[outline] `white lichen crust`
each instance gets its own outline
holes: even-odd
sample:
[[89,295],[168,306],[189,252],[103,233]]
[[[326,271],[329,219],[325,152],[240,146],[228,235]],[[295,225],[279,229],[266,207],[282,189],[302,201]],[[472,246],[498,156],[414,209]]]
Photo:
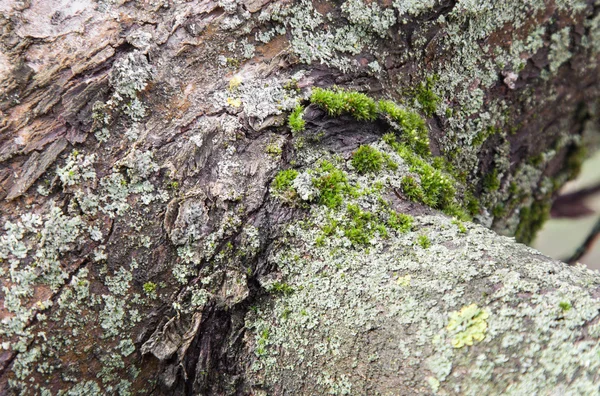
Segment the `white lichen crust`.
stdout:
[[[289,226],[285,234],[285,247],[272,255],[269,260],[281,270],[283,280],[293,291],[261,305],[247,318],[248,342],[254,346],[255,361],[252,367],[255,386],[307,394],[405,394],[410,393],[467,394],[543,394],[558,390],[579,394],[597,393],[600,345],[599,302],[600,275],[582,266],[574,268],[548,259],[509,238],[500,237],[481,226],[469,225],[465,234],[449,219],[441,215],[416,217],[413,232],[376,240],[366,248],[356,249],[334,235],[320,248],[316,242],[315,227],[324,215],[315,209],[312,216],[301,223]],[[467,321],[463,325],[456,321],[465,309],[474,304],[479,308],[483,327]],[[426,233],[433,244],[427,250],[414,245],[415,235]]]

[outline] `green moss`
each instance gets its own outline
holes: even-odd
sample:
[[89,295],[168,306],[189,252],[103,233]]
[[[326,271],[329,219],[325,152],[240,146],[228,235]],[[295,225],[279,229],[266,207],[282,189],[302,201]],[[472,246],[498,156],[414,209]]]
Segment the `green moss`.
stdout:
[[388,100],[380,100],[378,103],[379,111],[384,114],[390,117],[390,119],[399,125],[401,129],[400,141],[414,150],[418,155],[425,156],[430,155],[428,131],[425,121],[422,117],[415,112],[406,110],[400,107],[393,102]]
[[387,236],[387,231],[384,225],[378,222],[377,217],[372,213],[363,211],[356,205],[347,205],[348,213],[351,219],[348,225],[344,230],[344,235],[351,241],[353,245],[368,245],[373,238],[376,232],[383,236]]
[[418,202],[424,202],[424,194],[422,189],[418,182],[411,176],[404,176],[401,182],[402,191],[407,198],[413,201]]
[[506,213],[507,212],[505,207],[504,204],[500,203],[496,205],[495,205],[492,210],[492,215],[497,218],[503,218]]
[[434,93],[432,89],[434,84],[434,78],[428,78],[425,83],[420,83],[420,84],[415,91],[415,97],[421,106],[424,112],[428,117],[432,116],[435,112],[438,106],[441,101],[440,97]]
[[283,85],[283,89],[290,91],[294,91],[294,92],[298,93],[300,92],[300,88],[298,84],[298,80],[293,78],[292,78]]
[[520,213],[520,221],[514,236],[518,242],[525,243],[527,244],[532,242],[538,232],[549,217],[551,207],[550,200],[549,199],[541,201],[536,201],[529,207],[522,207]]
[[378,235],[384,238],[388,237],[388,230],[392,229],[402,233],[410,231],[414,220],[412,216],[396,212],[386,208],[387,204],[382,204],[383,208],[375,213],[362,210],[357,204],[347,204],[345,214],[346,220],[340,221],[336,219],[329,219],[327,223],[322,227],[322,233],[317,237],[316,242],[318,246],[323,246],[328,237],[335,235],[338,230],[356,247],[369,245],[374,238]]
[[471,221],[472,217],[467,210],[454,201],[444,207],[442,211],[449,216],[454,217],[459,220],[466,221]]
[[322,229],[322,233],[317,237],[315,243],[316,241],[317,246],[323,246],[325,242],[326,239],[332,235],[334,235],[336,231],[338,228],[339,223],[338,221],[333,219],[329,219],[329,222],[325,225],[324,225]]
[[490,126],[478,132],[475,136],[472,141],[472,145],[476,147],[481,146],[489,137],[494,135],[500,133],[499,129],[494,126]]
[[460,233],[464,233],[463,234],[467,232],[467,230],[462,221],[456,219],[452,221],[452,224],[455,224],[458,228]]
[[266,348],[269,342],[269,335],[270,333],[268,328],[264,328],[260,333],[260,335],[257,340],[256,355],[260,357],[265,355],[268,353],[267,352]]
[[385,164],[387,168],[394,171],[398,169],[398,164],[386,153],[382,153]]
[[451,164],[444,159],[446,158],[440,157],[434,157],[432,160],[432,166],[436,169],[443,171],[447,171],[452,168]]
[[451,175],[437,169],[423,158],[417,155],[408,147],[402,143],[398,143],[393,135],[387,134],[384,139],[410,166],[411,172],[417,173],[421,179],[420,187],[413,177],[408,176],[404,177],[401,183],[401,187],[408,198],[414,201],[423,203],[434,208],[443,210],[450,209],[454,202],[454,198],[456,194],[456,190],[454,186],[455,181]]
[[444,209],[450,207],[453,203],[456,191],[452,177],[436,169],[426,161],[410,152],[406,147],[400,145],[395,147],[397,151],[408,163],[412,172],[417,173],[421,179],[420,189],[416,187],[418,185],[414,179],[410,177],[403,178],[401,185],[403,190],[407,196],[412,200],[423,203],[437,209]]
[[[339,116],[343,114],[349,114],[358,120],[374,121],[379,114],[385,115],[401,128],[401,141],[413,149],[417,154],[426,156],[430,155],[428,129],[425,121],[418,113],[401,108],[393,102],[388,100],[382,100],[377,103],[365,94],[341,89],[329,89],[315,88],[310,98],[310,102],[315,104],[327,111],[330,116]],[[301,119],[302,107],[298,106],[289,116],[288,123],[293,132],[304,130],[304,120]]]
[[492,171],[487,173],[484,178],[483,185],[485,191],[488,192],[496,191],[500,188],[501,182],[499,177],[498,176],[498,170],[494,168]]
[[318,203],[334,209],[340,206],[343,201],[343,192],[348,191],[347,179],[345,174],[328,161],[322,161],[317,169],[317,171],[322,175],[313,179],[313,186],[319,190]]
[[465,207],[469,213],[473,216],[478,215],[480,212],[481,208],[481,204],[480,202],[471,191],[466,191],[464,195],[463,199],[465,203]]
[[425,194],[424,203],[434,208],[441,209],[443,210],[451,205],[455,195],[456,191],[451,180],[441,172],[431,167],[424,166],[418,173],[421,175],[421,186]]
[[356,119],[360,121],[364,120],[369,121],[374,121],[377,117],[377,106],[374,100],[364,94],[352,91],[348,91],[341,89],[330,90],[319,88],[315,88],[311,94],[310,101],[327,111],[330,116],[339,116],[346,113],[351,115]]
[[390,228],[394,229],[401,232],[408,232],[411,230],[414,219],[412,216],[394,211],[390,211],[389,214],[388,224]]
[[285,320],[289,318],[289,317],[292,312],[292,310],[288,308],[287,308],[282,311],[281,318]]
[[[456,200],[456,180],[453,176],[454,169],[448,161],[440,157],[431,159],[427,127],[423,118],[416,113],[406,110],[387,100],[382,100],[377,103],[363,94],[336,89],[330,90],[315,87],[310,100],[324,109],[333,117],[346,113],[351,113],[358,119],[373,120],[379,113],[400,127],[401,132],[398,136],[393,133],[386,134],[383,138],[410,166],[410,171],[419,175],[420,183],[409,175],[402,180],[401,188],[409,199],[443,211],[448,214],[465,220],[469,219],[469,211],[459,205]],[[319,191],[319,202],[331,208],[337,208],[343,201],[342,193],[349,192],[345,176],[341,171],[318,169],[319,176],[313,179],[313,184]],[[397,169],[398,165],[387,155],[370,146],[361,146],[353,154],[351,161],[357,172],[362,174],[379,172],[384,165],[390,169]],[[297,108],[296,115],[291,115],[290,120],[301,112]]]
[[303,118],[304,106],[298,105],[291,113],[288,118],[288,125],[292,131],[292,132],[297,133],[301,132],[305,130],[305,121]]
[[431,245],[431,242],[428,236],[426,235],[419,235],[417,239],[417,243],[424,249],[428,249]]
[[561,301],[559,304],[560,309],[564,312],[565,312],[569,311],[572,307],[571,303],[567,301]]
[[265,151],[266,153],[275,158],[280,158],[282,154],[282,149],[279,145],[272,143],[271,143],[266,146]]
[[391,132],[388,132],[382,136],[382,140],[387,144],[393,148],[396,149],[399,145],[395,134]]
[[539,167],[542,163],[544,158],[543,154],[539,154],[534,156],[533,156],[528,159],[528,163],[536,167]]
[[157,286],[155,283],[151,282],[147,282],[143,285],[143,289],[146,294],[152,294],[156,291],[157,287]]
[[273,189],[280,191],[284,191],[289,190],[292,186],[293,182],[298,175],[297,171],[293,169],[288,169],[286,170],[281,170],[276,176],[271,185]]
[[236,69],[239,68],[241,62],[239,59],[233,58],[226,58],[226,62],[229,67],[236,68]]
[[381,153],[376,149],[370,146],[364,145],[361,146],[353,153],[351,162],[353,166],[357,171],[358,173],[363,174],[371,172],[380,172],[384,159]]
[[288,295],[292,294],[294,292],[294,288],[292,287],[288,284],[284,282],[280,282],[276,281],[271,286],[269,290],[272,294],[273,293]]

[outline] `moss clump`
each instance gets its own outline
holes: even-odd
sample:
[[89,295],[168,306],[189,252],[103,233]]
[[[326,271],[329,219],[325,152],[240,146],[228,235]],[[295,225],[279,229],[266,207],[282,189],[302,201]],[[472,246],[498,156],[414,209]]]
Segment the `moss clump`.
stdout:
[[422,203],[435,209],[441,210],[448,215],[457,217],[463,220],[470,220],[469,213],[455,201],[456,191],[451,177],[436,169],[421,159],[417,159],[413,158],[414,161],[410,170],[420,175],[421,181],[420,185],[412,176],[404,176],[401,182],[401,188],[406,197],[413,201]]
[[344,235],[351,241],[353,245],[368,245],[374,237],[376,231],[382,236],[386,238],[387,234],[386,226],[378,221],[377,216],[369,212],[363,211],[356,205],[351,204],[346,207],[351,220],[344,230]]
[[386,153],[382,153],[385,164],[387,168],[394,171],[398,169],[398,164]]
[[[331,90],[315,88],[309,100],[324,109],[332,116],[338,116],[345,113],[350,113],[358,120],[373,120],[380,114],[399,126],[402,132],[399,137],[392,133],[385,134],[383,138],[410,166],[410,171],[419,175],[420,183],[410,177],[403,179],[401,187],[409,199],[419,202],[461,219],[470,219],[467,211],[455,202],[456,189],[453,185],[457,182],[452,176],[452,166],[442,158],[430,160],[428,131],[424,119],[416,113],[406,110],[387,100],[382,100],[376,103],[364,94],[337,89]],[[332,208],[337,208],[343,200],[341,193],[348,189],[345,176],[342,171],[330,169],[316,169],[317,173],[327,173],[313,179],[313,184],[320,192],[318,202]],[[361,146],[352,155],[352,165],[359,174],[379,172],[384,165],[391,169],[397,169],[398,165],[388,156],[369,146]],[[301,113],[301,108],[297,108],[290,116],[290,127],[293,119],[297,120]]]
[[317,246],[323,246],[326,239],[328,237],[335,234],[339,224],[337,220],[330,219],[328,223],[324,226],[323,226],[321,235],[317,237],[315,243],[316,241]]
[[464,233],[463,234],[467,232],[467,230],[462,221],[456,219],[452,221],[452,224],[455,224],[457,227],[460,233]]
[[256,347],[255,354],[259,357],[263,356],[267,354],[267,349],[266,349],[269,343],[269,335],[270,333],[268,328],[266,328],[262,330],[262,331],[256,342]]
[[241,62],[239,59],[233,58],[226,58],[226,62],[229,67],[238,68],[239,68]]
[[154,293],[156,291],[157,287],[157,286],[155,283],[151,282],[147,282],[143,285],[143,289],[145,293],[149,295]]
[[298,93],[300,92],[300,88],[298,84],[298,80],[293,78],[292,79],[288,81],[282,86],[284,90],[293,91]]
[[315,104],[327,111],[330,116],[339,116],[345,113],[352,115],[356,119],[360,121],[364,120],[369,121],[374,121],[377,117],[377,106],[374,100],[370,98],[366,95],[361,93],[339,89],[331,90],[319,88],[315,88],[310,98],[310,102]]
[[375,213],[362,210],[357,204],[348,204],[346,207],[345,220],[341,221],[334,219],[330,219],[327,224],[323,226],[322,233],[316,240],[317,246],[323,246],[327,237],[334,235],[339,230],[355,247],[369,245],[377,234],[381,237],[386,238],[389,236],[388,231],[392,229],[402,233],[410,231],[414,220],[412,216],[400,213],[387,209],[380,210]]
[[469,214],[473,216],[474,216],[480,213],[481,205],[480,201],[478,200],[472,192],[468,191],[464,193],[464,195],[463,199],[465,203],[465,207]]
[[521,208],[520,215],[520,221],[515,234],[515,239],[519,242],[528,244],[532,242],[538,232],[549,217],[551,206],[549,200],[545,200],[541,201],[535,201],[529,208],[527,207]]
[[410,176],[404,176],[401,182],[402,191],[406,197],[412,201],[419,202],[424,202],[424,194],[422,189],[418,182],[414,178]]
[[488,126],[488,127],[478,132],[476,136],[474,137],[472,141],[472,145],[475,147],[481,146],[488,138],[496,134],[500,133],[500,129],[494,126]]
[[424,235],[420,235],[417,239],[417,243],[424,249],[428,249],[431,245],[431,242],[428,236]]
[[484,178],[483,185],[485,191],[489,192],[496,191],[500,188],[501,182],[499,177],[498,176],[498,171],[497,169],[493,169],[492,171],[487,173]]
[[534,156],[533,156],[528,159],[528,163],[532,165],[533,166],[538,167],[542,164],[544,159],[544,155],[543,154],[539,154]]
[[358,173],[363,174],[371,172],[380,172],[384,159],[381,153],[376,149],[370,146],[364,145],[361,146],[353,153],[351,163]]
[[294,290],[295,289],[288,284],[284,282],[280,282],[276,281],[271,286],[269,290],[272,293],[287,295],[293,294]]
[[414,219],[412,216],[394,211],[389,211],[389,218],[387,222],[389,227],[396,230],[400,232],[408,232],[411,230]]
[[441,172],[429,166],[424,166],[419,172],[421,179],[421,186],[425,194],[424,203],[434,208],[443,209],[450,207],[455,196],[456,191],[451,180]]
[[402,182],[402,188],[405,193],[411,200],[423,203],[436,209],[452,209],[456,192],[454,185],[455,181],[451,176],[442,171],[437,169],[423,158],[414,153],[411,149],[404,144],[398,142],[393,134],[386,134],[383,138],[410,166],[411,172],[417,173],[421,179],[420,188],[417,188],[418,184],[414,180],[404,178]]
[[475,341],[482,341],[485,337],[487,329],[487,320],[489,315],[485,310],[481,309],[475,304],[471,304],[471,305],[463,307],[460,311],[451,313],[449,322],[446,329],[453,335],[452,344],[454,348],[460,348],[466,345],[471,346],[473,345]]
[[414,112],[406,110],[400,107],[393,102],[388,100],[380,100],[378,104],[380,113],[387,115],[393,121],[399,125],[402,131],[400,138],[401,142],[407,145],[411,148],[418,154],[422,156],[430,156],[428,130],[426,124],[422,117]]
[[500,203],[496,205],[495,205],[492,210],[492,215],[497,218],[502,218],[507,212],[507,210],[504,204]]
[[288,125],[293,133],[297,133],[301,132],[305,130],[305,121],[303,118],[304,107],[298,104],[289,116],[288,119]]
[[266,146],[265,151],[268,154],[274,158],[278,158],[277,159],[281,158],[283,152],[282,148],[279,145],[271,143]]
[[[410,170],[420,176],[422,194],[413,188],[411,196],[416,200],[437,209],[443,209],[450,206],[453,202],[456,191],[452,177],[436,169],[425,160],[415,155],[402,145],[395,147],[397,152],[405,159],[410,166]],[[410,183],[413,187],[414,183]]]
[[166,184],[167,189],[178,191],[180,186],[178,181],[167,181]]
[[563,301],[559,303],[559,306],[562,311],[565,312],[569,311],[572,307],[571,303],[567,301]]
[[[401,140],[420,155],[430,155],[428,131],[425,121],[418,113],[401,108],[393,102],[388,100],[382,100],[377,103],[372,99],[366,95],[361,93],[339,89],[332,90],[319,88],[315,88],[310,98],[310,102],[315,104],[327,111],[330,116],[339,116],[346,113],[352,115],[355,119],[371,121],[375,120],[379,114],[388,116],[390,120],[397,124],[401,130]],[[292,127],[291,119],[298,108],[290,116],[289,126]]]
[[455,202],[450,203],[450,204],[443,208],[443,212],[449,216],[454,217],[462,221],[471,221],[472,217],[471,216],[466,209],[465,209],[459,204]]
[[421,82],[415,91],[415,97],[417,101],[421,106],[424,112],[428,117],[432,116],[435,112],[438,106],[441,101],[440,97],[433,92],[434,78],[428,78],[425,83]]
[[288,190],[292,187],[293,182],[298,175],[297,171],[293,169],[289,169],[285,170],[281,170],[276,176],[271,185],[273,189],[278,190],[276,191],[282,192]]
[[322,175],[313,179],[313,186],[319,190],[318,203],[334,209],[340,206],[343,201],[343,192],[348,191],[347,179],[345,174],[328,161],[322,161],[316,171]]

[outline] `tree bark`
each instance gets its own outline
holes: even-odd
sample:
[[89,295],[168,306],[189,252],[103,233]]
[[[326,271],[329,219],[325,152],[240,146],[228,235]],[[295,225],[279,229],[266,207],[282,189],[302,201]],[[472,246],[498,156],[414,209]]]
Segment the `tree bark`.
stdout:
[[[428,1],[362,2],[215,1],[155,2],[42,0],[0,3],[0,208],[4,233],[0,235],[1,292],[0,394],[503,394],[599,394],[600,275],[581,266],[567,266],[514,241],[529,242],[546,217],[558,189],[577,173],[585,152],[597,145],[600,110],[600,2],[591,0]],[[344,98],[340,112],[316,99],[317,87]],[[418,113],[426,120],[426,137],[407,125]],[[288,116],[300,109],[304,127],[291,131]],[[372,113],[360,116],[361,103],[372,104]],[[381,99],[402,116],[373,101]]]

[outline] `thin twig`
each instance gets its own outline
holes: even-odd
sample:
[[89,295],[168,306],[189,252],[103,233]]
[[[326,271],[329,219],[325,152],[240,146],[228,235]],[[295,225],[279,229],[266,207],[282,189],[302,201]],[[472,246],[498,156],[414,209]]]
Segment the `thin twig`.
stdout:
[[560,195],[554,202],[552,206],[551,214],[553,218],[558,218],[562,217],[573,218],[583,217],[594,213],[594,211],[586,205],[585,200],[596,194],[600,193],[600,183],[594,186],[580,189],[571,193]]
[[581,246],[577,248],[571,257],[564,261],[569,264],[574,264],[583,256],[591,251],[595,243],[597,238],[600,233],[600,217],[595,224],[593,228],[586,238]]

